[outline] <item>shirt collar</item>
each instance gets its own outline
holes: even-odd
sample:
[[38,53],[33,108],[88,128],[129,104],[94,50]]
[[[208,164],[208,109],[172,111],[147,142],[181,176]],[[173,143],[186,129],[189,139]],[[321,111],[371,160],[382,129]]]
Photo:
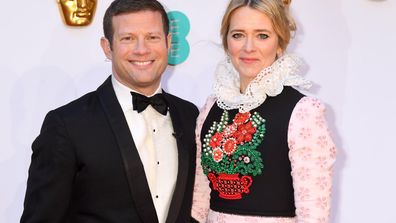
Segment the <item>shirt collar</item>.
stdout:
[[[112,84],[117,98],[121,107],[124,112],[130,109],[133,109],[132,101],[132,97],[130,93],[131,91],[139,93],[138,91],[131,89],[121,83],[112,75]],[[160,84],[156,91],[151,95],[149,96],[152,96],[158,93],[160,93],[162,92],[161,88],[161,84]]]

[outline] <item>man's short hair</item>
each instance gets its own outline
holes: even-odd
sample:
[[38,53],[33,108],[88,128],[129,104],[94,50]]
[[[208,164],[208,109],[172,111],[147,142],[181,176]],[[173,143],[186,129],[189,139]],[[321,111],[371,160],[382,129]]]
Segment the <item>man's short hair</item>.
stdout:
[[110,47],[112,44],[114,32],[112,21],[113,17],[121,14],[138,12],[147,10],[150,11],[159,12],[162,18],[163,28],[165,35],[167,36],[169,32],[169,21],[165,10],[161,3],[155,0],[114,0],[107,9],[104,16],[103,21],[103,29],[105,38],[110,42]]

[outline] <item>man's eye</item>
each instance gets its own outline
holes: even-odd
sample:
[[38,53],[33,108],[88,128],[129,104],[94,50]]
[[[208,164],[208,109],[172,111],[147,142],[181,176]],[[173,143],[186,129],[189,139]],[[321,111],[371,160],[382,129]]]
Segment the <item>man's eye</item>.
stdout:
[[147,39],[152,40],[158,40],[161,38],[158,36],[149,36],[149,38]]
[[124,41],[128,41],[132,39],[130,36],[125,36],[127,37],[122,37],[121,40]]
[[266,34],[258,34],[258,37],[261,39],[267,39],[269,36]]

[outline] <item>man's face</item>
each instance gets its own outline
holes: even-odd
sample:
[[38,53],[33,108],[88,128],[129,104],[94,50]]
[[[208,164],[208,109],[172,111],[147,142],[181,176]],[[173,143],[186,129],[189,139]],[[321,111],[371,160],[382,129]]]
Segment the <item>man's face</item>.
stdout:
[[74,26],[81,26],[90,24],[92,20],[93,16],[95,12],[97,0],[57,0],[60,5],[64,19],[67,25]]
[[146,95],[150,95],[159,87],[161,76],[165,69],[168,63],[168,52],[171,41],[171,35],[166,36],[163,27],[161,13],[152,11],[147,10],[131,13],[121,14],[113,17],[112,24],[114,32],[113,37],[113,42],[111,43],[105,38],[101,38],[101,44],[107,58],[112,60],[112,70],[113,74],[118,81],[127,86]]

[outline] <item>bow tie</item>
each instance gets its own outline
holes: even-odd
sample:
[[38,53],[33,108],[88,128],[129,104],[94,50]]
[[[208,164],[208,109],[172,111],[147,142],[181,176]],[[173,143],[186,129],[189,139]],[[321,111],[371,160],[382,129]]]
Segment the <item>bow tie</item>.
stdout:
[[163,94],[155,94],[155,95],[151,97],[147,97],[138,93],[134,92],[131,92],[133,105],[133,110],[137,110],[138,112],[139,113],[143,111],[147,108],[148,105],[150,105],[157,111],[163,115],[167,115],[168,106],[167,102]]

